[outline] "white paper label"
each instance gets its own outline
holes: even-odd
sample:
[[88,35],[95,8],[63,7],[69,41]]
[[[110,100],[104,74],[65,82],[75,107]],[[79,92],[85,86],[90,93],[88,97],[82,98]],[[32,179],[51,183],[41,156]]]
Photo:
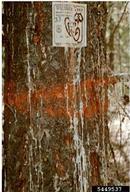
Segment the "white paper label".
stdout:
[[60,47],[86,47],[86,40],[87,32],[86,19],[87,15],[86,6],[85,4],[73,3],[67,2],[69,3],[61,2],[53,2],[52,5],[52,15],[53,29],[52,27],[53,33],[53,46]]

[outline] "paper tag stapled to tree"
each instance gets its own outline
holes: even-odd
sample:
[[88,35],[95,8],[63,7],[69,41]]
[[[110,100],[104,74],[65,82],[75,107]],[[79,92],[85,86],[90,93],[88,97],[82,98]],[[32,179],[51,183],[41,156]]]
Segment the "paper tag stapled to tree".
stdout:
[[87,13],[86,8],[86,4],[73,3],[69,2],[53,2],[52,5],[52,21],[53,25],[52,29],[53,33],[53,46],[60,47],[86,47],[87,27],[86,21]]

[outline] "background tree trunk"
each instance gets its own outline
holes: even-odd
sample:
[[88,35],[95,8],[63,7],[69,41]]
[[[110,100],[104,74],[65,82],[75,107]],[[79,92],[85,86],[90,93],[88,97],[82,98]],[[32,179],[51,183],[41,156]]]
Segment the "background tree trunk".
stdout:
[[61,191],[66,192],[91,192],[91,185],[103,185],[108,183],[107,170],[108,131],[107,124],[107,86],[102,85],[102,80],[108,76],[105,72],[106,58],[105,37],[107,12],[105,3],[101,2],[97,3],[87,3],[87,48],[78,49],[70,48],[60,48],[52,47],[52,3],[46,2],[29,3],[5,2],[3,9],[3,30],[4,70],[4,100],[5,104],[4,117],[4,137],[3,146],[4,150],[3,165],[3,176],[4,178],[3,191],[10,192],[56,192]]

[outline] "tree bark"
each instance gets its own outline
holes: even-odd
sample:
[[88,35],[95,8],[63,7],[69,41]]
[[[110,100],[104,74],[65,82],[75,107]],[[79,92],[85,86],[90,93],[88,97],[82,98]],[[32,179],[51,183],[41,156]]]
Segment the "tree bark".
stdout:
[[107,124],[107,87],[104,82],[106,81],[107,75],[105,71],[106,61],[106,47],[105,43],[106,21],[107,14],[106,3],[102,2],[94,3],[87,3],[87,48],[62,48],[52,47],[52,2],[27,2],[23,3],[15,2],[4,2],[3,11],[3,35],[4,67],[4,101],[5,105],[4,116],[4,136],[3,147],[4,151],[3,164],[3,176],[4,180],[3,187],[3,191],[10,192],[55,192],[61,191],[66,192],[90,192],[93,185],[104,185],[108,183],[107,170],[108,131]]

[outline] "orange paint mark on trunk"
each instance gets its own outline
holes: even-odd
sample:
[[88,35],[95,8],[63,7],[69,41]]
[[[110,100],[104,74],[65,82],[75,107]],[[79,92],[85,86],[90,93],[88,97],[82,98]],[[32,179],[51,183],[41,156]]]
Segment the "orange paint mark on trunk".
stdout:
[[[57,84],[59,85],[49,87],[49,88],[44,86],[41,88],[31,93],[31,104],[33,109],[37,109],[37,103],[41,101],[39,100],[42,98],[45,105],[42,111],[46,113],[50,116],[55,117],[68,117],[65,102],[66,104],[66,100],[64,92],[64,85],[60,84]],[[103,80],[102,79],[94,80],[90,80],[82,81],[80,84],[82,91],[84,86],[86,87],[86,97],[82,94],[83,110],[84,116],[87,118],[91,118],[98,114],[100,115],[102,111],[107,113],[109,103],[108,99],[105,99],[100,106],[100,99],[96,89],[101,86],[107,86],[111,84],[116,83],[116,79],[112,77],[113,78],[107,78]],[[10,82],[7,86],[7,90],[5,92],[4,98],[4,102],[11,106],[16,108],[19,112],[26,114],[29,110],[28,97],[28,92],[23,90],[21,92],[17,93],[16,94],[16,90],[14,82]],[[71,103],[74,99],[73,92],[73,84],[68,84],[68,90],[69,106],[68,110],[70,114],[73,114],[73,110],[74,110]],[[78,114],[78,109],[77,112]]]

